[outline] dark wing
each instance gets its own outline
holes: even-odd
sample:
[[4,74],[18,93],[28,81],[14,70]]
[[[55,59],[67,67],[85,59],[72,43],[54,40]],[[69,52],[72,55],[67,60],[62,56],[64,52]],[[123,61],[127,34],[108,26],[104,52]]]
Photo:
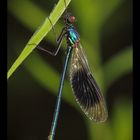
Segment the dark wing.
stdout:
[[81,108],[88,117],[96,122],[104,122],[107,118],[108,114],[106,108],[105,102],[103,96],[94,79],[90,71],[87,60],[83,51],[81,45],[80,46],[73,49],[74,52],[73,52],[71,60],[70,75],[70,79],[73,91],[77,101]]

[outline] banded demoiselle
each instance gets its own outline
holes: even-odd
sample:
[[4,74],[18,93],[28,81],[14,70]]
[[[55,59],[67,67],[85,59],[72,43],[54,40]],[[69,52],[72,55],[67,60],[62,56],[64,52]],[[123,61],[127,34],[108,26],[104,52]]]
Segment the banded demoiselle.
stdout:
[[[57,44],[58,48],[55,52],[51,52],[39,46],[37,48],[41,50],[45,51],[55,56],[59,51],[63,38],[66,38],[67,43],[67,47],[64,64],[60,83],[59,88],[55,110],[52,124],[50,133],[48,137],[48,140],[54,140],[56,126],[60,109],[61,99],[65,76],[66,73],[69,60],[72,54],[70,70],[70,80],[73,91],[77,102],[80,106],[83,111],[90,120],[94,120],[96,122],[103,122],[107,119],[108,115],[104,98],[95,80],[92,75],[84,52],[82,48],[82,46],[80,42],[80,37],[73,24],[75,23],[75,17],[68,12],[65,12],[64,18],[63,16],[65,26],[64,27],[60,35],[57,40]],[[51,20],[48,18],[51,24],[52,24]]]

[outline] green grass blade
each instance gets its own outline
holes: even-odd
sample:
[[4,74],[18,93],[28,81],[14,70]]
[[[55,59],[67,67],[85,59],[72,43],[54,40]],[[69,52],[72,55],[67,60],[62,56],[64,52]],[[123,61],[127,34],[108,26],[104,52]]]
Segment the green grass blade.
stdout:
[[[47,17],[44,22],[41,26],[35,33],[31,38],[19,56],[9,70],[7,75],[7,79],[9,79],[9,78],[18,67],[27,57],[33,50],[36,46],[44,37],[47,33],[51,30],[52,26],[49,21]],[[49,17],[52,22],[53,25],[55,25],[55,24],[61,16],[65,10],[65,5],[64,0],[59,0],[58,4],[56,6],[52,12],[51,13]],[[69,4],[71,0],[65,0],[66,2],[67,7],[68,5]],[[37,44],[35,45],[27,45],[29,44]]]
[[106,63],[103,69],[105,74],[103,75],[105,76],[104,79],[106,79],[106,84],[105,86],[107,90],[108,88],[113,82],[124,74],[128,73],[128,72],[132,71],[132,67],[133,61],[132,63],[133,58],[132,55],[133,57],[132,51],[132,47],[129,47],[127,48],[118,54],[115,55],[115,57],[114,55],[112,59]]
[[[46,16],[49,15],[49,12],[45,11],[38,5],[32,1],[26,0],[9,0],[8,3],[8,12],[17,19],[20,23],[21,24],[25,27],[32,31],[36,30],[36,29],[40,24],[41,23],[42,23]],[[37,18],[31,18],[33,17],[35,16],[35,14]]]
[[[34,52],[30,58],[29,61],[24,61],[26,62],[22,65],[24,65],[26,70],[29,72],[38,83],[39,84],[43,87],[50,90],[51,92],[52,90],[52,92],[56,97],[58,90],[59,86],[60,76],[58,72],[49,65],[46,61],[42,59],[38,53]],[[62,97],[66,102],[75,107],[79,109],[79,107],[74,105],[76,105],[76,103],[73,96],[72,96],[71,92],[72,92],[70,84],[68,80],[66,78],[65,80],[63,92],[64,93]],[[50,83],[50,79],[56,79],[52,81],[54,82],[52,83],[51,81]],[[37,63],[33,63],[34,62],[35,62]],[[37,67],[36,65],[37,64]]]

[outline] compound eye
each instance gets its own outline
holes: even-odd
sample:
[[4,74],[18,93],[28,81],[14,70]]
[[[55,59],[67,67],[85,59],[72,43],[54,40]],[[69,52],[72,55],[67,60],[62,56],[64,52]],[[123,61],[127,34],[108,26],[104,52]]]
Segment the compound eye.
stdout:
[[75,21],[76,20],[74,16],[70,16],[68,19],[68,20],[70,23],[74,23]]

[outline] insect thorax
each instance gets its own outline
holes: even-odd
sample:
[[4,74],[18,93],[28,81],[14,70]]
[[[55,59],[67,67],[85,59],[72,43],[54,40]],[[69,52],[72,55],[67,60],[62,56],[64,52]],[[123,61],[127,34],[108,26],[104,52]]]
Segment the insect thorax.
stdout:
[[78,33],[73,26],[69,26],[67,30],[67,41],[68,45],[75,47],[79,44],[80,38]]

